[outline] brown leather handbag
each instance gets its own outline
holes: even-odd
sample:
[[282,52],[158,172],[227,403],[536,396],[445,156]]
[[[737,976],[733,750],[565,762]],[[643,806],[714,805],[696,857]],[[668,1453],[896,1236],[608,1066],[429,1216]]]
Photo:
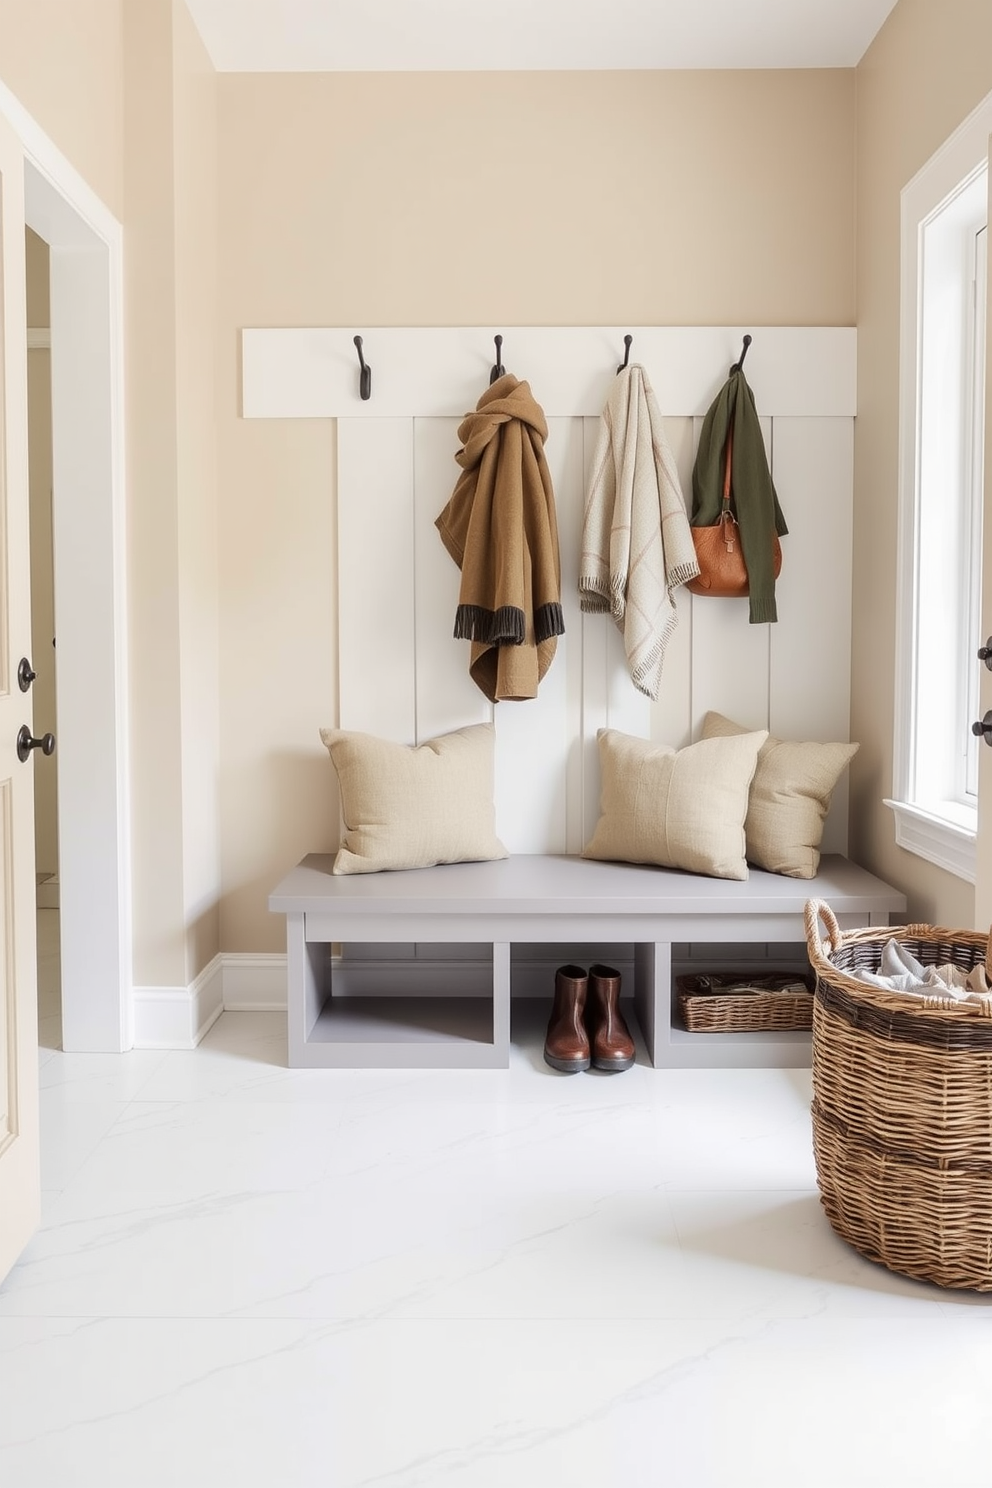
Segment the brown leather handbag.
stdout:
[[[731,426],[726,442],[722,509],[716,525],[691,528],[700,573],[685,586],[694,594],[713,597],[747,597],[749,593],[749,579],[743,556],[739,526],[730,508],[733,430]],[[773,533],[773,556],[774,576],[778,578],[782,563],[782,551],[777,533]]]

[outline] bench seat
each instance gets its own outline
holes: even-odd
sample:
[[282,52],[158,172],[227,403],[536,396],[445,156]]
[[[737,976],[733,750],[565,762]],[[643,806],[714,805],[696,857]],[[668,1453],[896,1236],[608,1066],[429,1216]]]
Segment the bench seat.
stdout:
[[[649,1058],[655,1066],[809,1063],[809,1035],[686,1034],[673,1014],[673,947],[693,946],[694,969],[704,970],[701,946],[751,945],[760,961],[762,945],[802,947],[804,905],[811,896],[827,901],[843,929],[887,922],[907,909],[905,895],[840,855],[824,855],[817,878],[801,881],[753,869],[747,881],[730,881],[659,868],[552,855],[515,855],[499,861],[334,877],[334,854],[305,857],[272,891],[268,906],[287,920],[289,1049],[290,1067],[504,1067],[509,1063],[510,1007],[515,951],[522,947],[569,947],[567,959],[583,962],[583,947],[605,944],[628,947],[632,956],[634,1006]],[[354,995],[331,948],[351,943],[383,947],[388,976],[374,995]],[[441,948],[447,976],[439,977],[436,962],[417,953],[426,946]],[[416,947],[416,953],[387,959],[389,947]]]

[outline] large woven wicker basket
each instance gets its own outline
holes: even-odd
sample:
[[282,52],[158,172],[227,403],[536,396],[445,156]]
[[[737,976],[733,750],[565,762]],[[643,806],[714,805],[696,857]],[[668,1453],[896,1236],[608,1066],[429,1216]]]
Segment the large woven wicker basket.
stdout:
[[[956,1288],[992,1291],[992,1001],[980,1004],[888,991],[865,982],[858,973],[878,971],[885,942],[895,937],[924,965],[954,964],[966,972],[990,958],[990,939],[977,933],[918,925],[841,931],[826,903],[811,899],[805,909],[808,954],[817,979],[813,1019],[813,1143],[821,1201],[834,1231],[867,1257],[899,1273]],[[820,942],[819,921],[827,928],[826,944]]]

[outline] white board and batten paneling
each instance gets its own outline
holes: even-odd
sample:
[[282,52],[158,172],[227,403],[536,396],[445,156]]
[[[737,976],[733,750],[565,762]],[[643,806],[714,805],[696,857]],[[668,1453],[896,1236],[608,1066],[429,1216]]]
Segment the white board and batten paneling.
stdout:
[[[486,388],[494,356],[493,333],[485,328],[249,330],[243,331],[243,416],[336,418],[340,725],[411,743],[466,724],[495,718],[497,736],[496,797],[498,831],[512,853],[578,852],[591,833],[598,811],[597,729],[608,727],[682,746],[694,739],[707,709],[789,738],[847,740],[849,727],[852,515],[856,332],[845,328],[534,327],[501,329],[503,366],[528,382],[550,421],[546,451],[554,485],[560,532],[565,636],[536,700],[491,706],[467,677],[468,644],[451,637],[460,576],[433,527],[457,480],[458,423]],[[576,586],[587,467],[626,332],[632,333],[631,359],[644,365],[661,407],[690,507],[692,461],[701,420],[740,351],[744,330],[753,335],[745,367],[762,421],[774,479],[789,528],[777,591],[779,620],[775,625],[749,626],[746,602],[679,596],[680,624],[667,651],[659,701],[652,705],[634,689],[626,670],[620,635],[606,616],[581,615]],[[823,846],[846,850],[847,781],[837,791]],[[372,398],[360,400],[355,332],[372,371]]]

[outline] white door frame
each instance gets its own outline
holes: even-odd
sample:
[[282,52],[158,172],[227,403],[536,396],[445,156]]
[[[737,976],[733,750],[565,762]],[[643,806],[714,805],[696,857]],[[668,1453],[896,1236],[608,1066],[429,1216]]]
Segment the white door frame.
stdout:
[[126,572],[123,388],[123,274],[121,225],[2,83],[0,111],[18,134],[25,154],[25,221],[50,247],[51,275],[54,589],[55,601],[63,1047],[68,1051],[121,1051],[133,1045],[131,922],[130,828],[127,733]]

